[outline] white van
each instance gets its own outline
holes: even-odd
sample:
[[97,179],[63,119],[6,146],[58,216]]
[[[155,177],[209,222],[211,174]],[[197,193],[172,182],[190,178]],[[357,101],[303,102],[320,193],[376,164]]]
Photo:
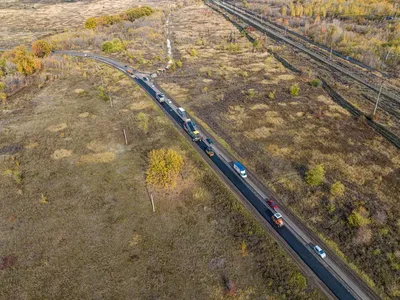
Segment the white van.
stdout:
[[186,111],[181,107],[180,106],[177,110],[178,115],[184,120],[187,120],[188,119],[186,115]]

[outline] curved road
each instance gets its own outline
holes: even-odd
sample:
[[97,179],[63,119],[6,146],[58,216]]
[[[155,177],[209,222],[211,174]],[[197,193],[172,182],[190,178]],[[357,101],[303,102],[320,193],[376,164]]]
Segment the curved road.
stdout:
[[[332,260],[328,257],[324,260],[320,258],[313,252],[312,248],[314,245],[312,237],[300,228],[284,213],[280,211],[283,215],[285,226],[281,228],[277,228],[271,220],[274,211],[267,207],[265,201],[272,196],[267,190],[262,188],[257,182],[256,178],[251,174],[245,179],[241,178],[234,170],[232,165],[235,160],[220,144],[213,144],[215,155],[207,159],[203,150],[208,146],[204,139],[211,136],[202,127],[199,131],[203,138],[203,141],[193,142],[193,145],[198,152],[202,154],[208,164],[225,180],[235,193],[239,194],[240,198],[246,201],[245,205],[253,210],[258,212],[257,217],[263,218],[270,230],[276,231],[276,235],[280,236],[277,241],[281,242],[284,241],[291,249],[290,253],[295,253],[302,262],[303,267],[306,265],[319,279],[324,284],[317,282],[329,296],[334,295],[336,298],[345,300],[358,299],[377,299],[366,286],[348,276],[348,270],[343,270]],[[176,112],[177,107],[172,100],[167,98],[167,102],[159,103],[156,99],[156,94],[161,92],[165,94],[152,80],[147,74],[135,70],[125,64],[103,56],[71,51],[58,51],[53,54],[67,55],[95,59],[111,66],[121,71],[127,75],[133,80],[153,98],[167,116],[182,130],[183,121]],[[186,133],[186,138],[190,139]]]

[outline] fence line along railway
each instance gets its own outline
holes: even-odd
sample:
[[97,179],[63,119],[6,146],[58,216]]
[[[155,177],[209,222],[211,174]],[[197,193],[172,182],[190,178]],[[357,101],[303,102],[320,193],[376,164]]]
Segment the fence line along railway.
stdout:
[[[374,129],[376,133],[380,134],[382,136],[400,150],[400,137],[393,133],[389,130],[383,126],[375,122],[370,116],[366,115],[348,101],[341,96],[329,85],[327,81],[321,78],[323,83],[323,88],[328,94],[332,99],[336,103],[344,108],[352,114],[353,116],[358,117],[364,116],[368,125]],[[245,29],[244,27],[231,18],[229,14],[216,8],[212,6],[210,7],[220,13],[229,21],[236,27],[241,31]],[[288,68],[294,72],[301,72],[297,69],[275,53],[270,53],[278,60]],[[389,110],[393,111],[393,115],[395,114],[400,115],[398,110],[400,107],[400,105],[393,105],[393,102],[388,104],[392,104],[392,106],[389,105],[385,107]],[[246,37],[248,38],[250,42],[254,42],[254,38],[246,32],[245,33]],[[374,104],[375,102],[373,99],[369,98],[364,94],[363,94],[366,99]],[[395,110],[391,109],[394,108]]]
[[[371,72],[368,72],[368,75],[358,69],[356,74],[354,68],[350,71],[350,66],[346,63],[335,61],[329,59],[329,53],[321,49],[309,48],[304,40],[298,41],[286,31],[276,26],[266,22],[264,17],[256,16],[252,13],[225,2],[218,2],[214,0],[210,0],[211,3],[220,8],[241,19],[248,24],[274,39],[288,44],[313,58],[315,60],[328,66],[333,70],[338,71],[377,93],[381,92],[381,108],[391,115],[397,118],[400,118],[400,113],[396,108],[400,106],[400,92],[398,88],[382,81],[383,79]],[[377,80],[380,81],[377,85],[369,82]],[[385,110],[390,107],[389,111]]]

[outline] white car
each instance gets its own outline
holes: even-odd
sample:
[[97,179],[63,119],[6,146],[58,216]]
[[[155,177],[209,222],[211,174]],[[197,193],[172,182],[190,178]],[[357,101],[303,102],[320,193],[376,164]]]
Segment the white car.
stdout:
[[156,96],[157,100],[161,103],[161,102],[165,102],[165,98],[164,94],[160,93],[157,93]]
[[314,250],[317,254],[318,255],[322,258],[326,258],[326,253],[322,250],[320,246],[316,245],[313,248]]

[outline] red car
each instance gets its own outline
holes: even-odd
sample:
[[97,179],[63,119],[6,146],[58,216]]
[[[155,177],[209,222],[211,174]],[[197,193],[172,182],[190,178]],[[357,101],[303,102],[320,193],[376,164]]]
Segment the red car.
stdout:
[[272,200],[267,200],[267,201],[268,207],[269,205],[272,209],[276,210],[278,207],[274,201]]

